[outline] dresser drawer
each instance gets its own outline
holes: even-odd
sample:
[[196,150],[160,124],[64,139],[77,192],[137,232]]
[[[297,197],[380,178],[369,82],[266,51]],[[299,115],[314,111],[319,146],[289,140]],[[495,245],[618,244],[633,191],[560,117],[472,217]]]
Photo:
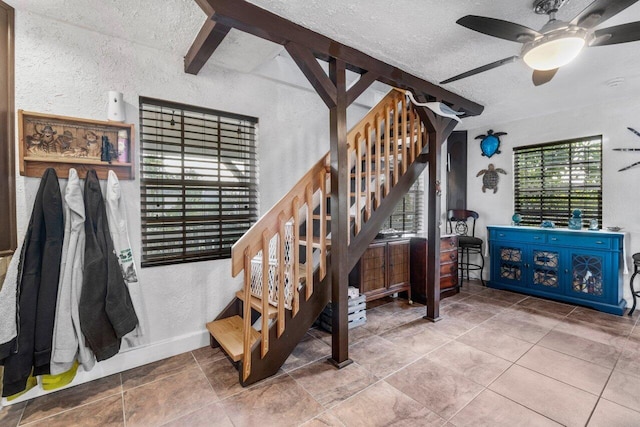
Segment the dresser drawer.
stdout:
[[594,248],[609,249],[613,248],[614,242],[613,238],[605,236],[598,236],[594,234],[593,236],[587,236],[567,234],[557,234],[559,235],[550,234],[547,238],[547,243],[552,244],[585,248]]
[[457,274],[455,275],[445,277],[441,277],[440,284],[440,288],[441,290],[455,287],[458,283],[458,278]]
[[457,260],[458,258],[458,254],[457,249],[453,250],[450,250],[445,252],[441,252],[440,255],[440,264],[449,263]]
[[525,243],[546,243],[546,234],[541,232],[539,233],[534,233],[525,231],[513,230],[495,230],[491,229],[490,232],[490,241],[509,241]]
[[442,277],[452,275],[457,275],[458,265],[456,262],[451,262],[447,263],[441,264],[440,269],[440,276]]
[[449,237],[445,237],[441,238],[440,249],[441,252],[453,249],[457,249],[458,243],[458,241],[457,236],[453,236]]

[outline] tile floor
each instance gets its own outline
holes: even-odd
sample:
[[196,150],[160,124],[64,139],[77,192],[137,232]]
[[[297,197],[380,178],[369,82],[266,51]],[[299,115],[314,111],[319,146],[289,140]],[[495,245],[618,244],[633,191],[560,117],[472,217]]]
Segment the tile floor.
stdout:
[[640,327],[635,326],[637,318],[611,316],[588,309],[467,284],[460,294],[441,302],[442,321],[432,324],[421,319],[425,306],[407,304],[404,300],[383,300],[367,311],[367,324],[350,332],[352,365],[338,371],[325,361],[330,354],[330,334],[312,328],[276,376],[244,390],[238,383],[238,373],[220,352],[207,347],[0,410],[0,426],[73,426],[77,425],[176,426],[366,426],[400,425],[405,426],[640,426]]

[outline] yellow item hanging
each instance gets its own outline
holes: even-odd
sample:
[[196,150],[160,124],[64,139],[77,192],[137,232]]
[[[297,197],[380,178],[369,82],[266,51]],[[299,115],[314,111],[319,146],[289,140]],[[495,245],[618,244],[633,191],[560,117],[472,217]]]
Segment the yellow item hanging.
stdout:
[[30,375],[27,380],[25,389],[22,391],[7,397],[7,401],[11,401],[21,396],[31,389],[35,387],[37,384],[37,380],[35,376]]
[[77,360],[76,360],[68,371],[55,375],[42,375],[41,379],[42,383],[42,388],[45,390],[54,390],[65,386],[69,384],[75,378],[79,364]]

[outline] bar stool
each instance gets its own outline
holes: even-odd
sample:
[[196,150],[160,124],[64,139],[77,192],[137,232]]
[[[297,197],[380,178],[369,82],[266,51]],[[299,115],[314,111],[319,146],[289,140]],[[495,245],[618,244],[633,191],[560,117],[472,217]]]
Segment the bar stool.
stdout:
[[[483,240],[475,236],[475,224],[480,215],[476,211],[454,209],[448,211],[447,215],[448,231],[458,235],[459,268],[460,272],[461,287],[465,277],[465,270],[467,280],[470,280],[469,271],[478,270],[481,283],[485,285],[482,275],[484,264],[484,258],[482,250]],[[470,262],[470,255],[479,255],[480,259],[480,264]],[[471,222],[471,227],[469,227],[469,222]]]
[[640,252],[632,255],[633,260],[634,264],[634,271],[630,279],[630,287],[633,298],[633,304],[631,309],[628,315],[631,316],[636,308],[636,301],[638,296],[640,296],[640,291],[634,291],[633,283],[636,276],[640,271]]

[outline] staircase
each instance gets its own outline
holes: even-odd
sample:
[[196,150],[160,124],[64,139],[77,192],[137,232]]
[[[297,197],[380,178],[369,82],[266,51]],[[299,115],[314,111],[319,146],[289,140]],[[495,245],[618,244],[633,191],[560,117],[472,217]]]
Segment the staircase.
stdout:
[[[295,184],[293,188],[236,242],[232,249],[232,276],[244,273],[244,286],[217,319],[207,324],[213,347],[220,346],[238,366],[241,385],[245,386],[275,374],[327,304],[330,298],[329,279],[331,237],[330,232],[330,160],[328,152]],[[367,235],[380,228],[381,220],[375,211],[393,208],[425,166],[420,156],[427,147],[427,133],[415,110],[407,101],[403,90],[392,89],[348,134],[348,164],[351,194],[349,243],[366,230]],[[360,258],[362,245],[349,245],[349,258]]]

